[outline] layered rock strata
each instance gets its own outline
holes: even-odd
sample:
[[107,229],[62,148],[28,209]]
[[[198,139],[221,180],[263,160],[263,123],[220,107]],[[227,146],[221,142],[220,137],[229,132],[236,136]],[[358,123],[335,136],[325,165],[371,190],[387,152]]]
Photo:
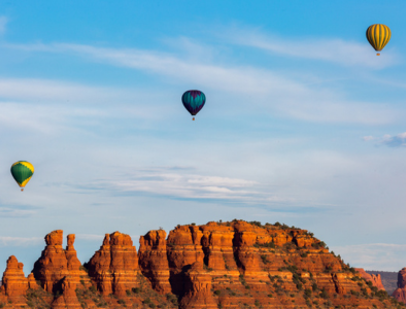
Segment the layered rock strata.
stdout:
[[[4,308],[35,307],[70,308],[98,308],[149,307],[190,309],[195,308],[245,308],[250,307],[275,308],[353,308],[388,308],[399,305],[388,299],[384,291],[378,291],[358,273],[329,251],[325,244],[305,230],[278,224],[263,224],[235,220],[231,222],[210,222],[205,225],[179,225],[167,235],[164,230],[154,230],[141,237],[138,255],[130,236],[119,232],[105,235],[102,245],[86,265],[88,273],[78,259],[74,245],[75,235],[67,235],[67,249],[62,248],[63,231],[59,230],[52,232],[45,237],[46,247],[34,266],[33,273],[25,278],[21,265],[14,256],[9,258],[0,291],[0,305]],[[406,268],[399,273],[397,297],[402,300],[405,294]],[[379,277],[370,276],[377,285]]]
[[5,271],[3,274],[1,290],[4,291],[9,300],[15,305],[25,305],[26,303],[25,295],[29,287],[28,280],[25,276],[23,270],[23,263],[18,262],[17,258],[11,255],[7,261],[7,266]]
[[90,260],[88,264],[89,274],[94,281],[96,282],[98,290],[104,295],[113,294],[117,296],[122,296],[126,295],[126,291],[138,286],[137,276],[139,272],[139,269],[137,253],[130,236],[119,232],[115,232],[111,234],[106,234],[104,239],[103,244]]
[[171,287],[169,281],[170,275],[168,261],[167,257],[166,234],[165,230],[154,230],[149,232],[144,236],[140,236],[140,245],[138,255],[140,268],[142,272],[150,281],[154,289],[160,293],[165,294],[171,292]]

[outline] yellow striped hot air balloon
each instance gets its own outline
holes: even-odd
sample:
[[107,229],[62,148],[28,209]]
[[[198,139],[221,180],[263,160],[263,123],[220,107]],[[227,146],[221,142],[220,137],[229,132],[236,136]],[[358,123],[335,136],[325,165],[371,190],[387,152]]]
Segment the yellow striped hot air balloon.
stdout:
[[25,186],[31,178],[34,172],[34,166],[30,163],[26,161],[16,161],[11,167],[11,173],[13,177],[18,184],[21,188],[22,192]]
[[[368,28],[366,32],[366,36],[369,42],[376,51],[381,51],[389,41],[391,37],[391,32],[390,28],[385,25],[381,24],[375,24],[368,27]],[[377,56],[381,55],[377,52]]]

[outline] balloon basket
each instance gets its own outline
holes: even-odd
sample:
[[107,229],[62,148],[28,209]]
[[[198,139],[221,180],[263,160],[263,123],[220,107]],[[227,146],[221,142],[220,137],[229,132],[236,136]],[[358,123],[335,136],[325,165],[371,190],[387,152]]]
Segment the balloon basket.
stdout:
[[24,190],[22,187],[21,189],[22,193]]
[[378,56],[380,56],[380,53],[375,54]]
[[192,120],[195,121],[195,117],[193,117]]

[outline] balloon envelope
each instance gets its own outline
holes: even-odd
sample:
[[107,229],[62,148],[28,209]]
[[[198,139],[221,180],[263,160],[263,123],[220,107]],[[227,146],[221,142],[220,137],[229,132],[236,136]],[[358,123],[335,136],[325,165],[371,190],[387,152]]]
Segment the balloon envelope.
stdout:
[[30,163],[26,161],[18,161],[11,166],[11,173],[13,177],[18,184],[21,188],[25,187],[25,186],[31,178],[34,172],[34,166]]
[[369,42],[376,51],[381,51],[389,41],[391,37],[391,30],[386,25],[380,24],[376,24],[369,26],[366,32],[366,36]]
[[205,103],[206,99],[204,93],[198,90],[190,90],[185,92],[182,96],[182,102],[185,108],[189,111],[192,116],[196,115],[203,107]]

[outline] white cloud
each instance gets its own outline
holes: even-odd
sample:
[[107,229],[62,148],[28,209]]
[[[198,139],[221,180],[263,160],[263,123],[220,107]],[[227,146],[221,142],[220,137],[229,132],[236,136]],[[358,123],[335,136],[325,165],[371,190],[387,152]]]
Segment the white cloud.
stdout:
[[[328,88],[308,84],[266,69],[249,66],[228,66],[209,63],[203,63],[196,60],[156,51],[135,49],[116,49],[74,44],[38,44],[34,45],[8,45],[8,47],[21,49],[29,51],[41,51],[63,53],[72,53],[87,57],[94,61],[140,70],[150,74],[157,74],[174,81],[196,85],[206,89],[229,94],[224,104],[235,113],[236,109],[240,111],[252,110],[253,106],[271,114],[277,114],[297,119],[313,122],[333,122],[358,123],[371,125],[391,123],[403,118],[400,111],[382,105],[348,99],[344,94]],[[238,109],[234,108],[238,105]]]
[[[128,174],[124,176],[115,178],[95,180],[89,189],[110,190],[116,194],[140,193],[141,192],[157,196],[168,197],[177,199],[212,200],[218,199],[226,201],[232,201],[236,203],[264,203],[269,204],[275,202],[291,202],[293,199],[289,197],[276,196],[268,191],[264,191],[262,187],[258,182],[243,179],[213,176],[208,176],[192,174],[186,172],[182,173],[175,173],[169,169],[156,169],[154,170],[134,170],[133,174]],[[85,184],[82,189],[87,189]],[[126,180],[120,180],[121,178]]]
[[364,136],[362,139],[365,141],[370,141],[376,139],[372,136]]
[[[166,102],[162,98],[166,94],[148,94],[147,90],[113,88],[109,87],[98,87],[69,82],[40,79],[12,79],[0,78],[0,105],[2,112],[0,116],[0,130],[9,132],[10,128],[14,130],[34,131],[49,135],[59,134],[63,130],[70,130],[79,131],[82,124],[93,128],[105,125],[104,121],[107,117],[110,121],[130,119],[139,119],[143,121],[147,119],[161,119],[172,112],[168,106],[159,106],[163,114],[156,113],[156,109],[160,102]],[[153,104],[144,104],[145,100]]]
[[404,257],[406,254],[406,245],[403,244],[377,243],[365,244],[345,246],[333,246],[329,248],[337,254],[340,254],[344,261],[354,267],[363,268],[367,270],[394,271],[398,271],[405,267],[405,262]]
[[272,36],[266,35],[257,30],[248,29],[233,29],[226,32],[225,40],[239,45],[248,46],[264,50],[273,54],[279,54],[284,56],[319,60],[348,66],[365,67],[378,69],[394,65],[400,61],[398,54],[387,48],[382,53],[383,57],[377,58],[375,52],[366,39],[362,43],[351,41],[347,41],[340,39],[327,39],[309,38],[305,39],[301,38],[291,39],[282,38],[275,35]]
[[6,26],[8,22],[8,18],[4,16],[0,16],[0,34],[4,34],[6,30]]
[[0,247],[6,247],[10,246],[23,247],[34,246],[44,242],[44,238],[40,237],[18,237],[0,236]]
[[367,136],[363,137],[364,141],[371,141],[375,140],[376,141],[378,145],[384,145],[390,147],[406,147],[406,132],[402,133],[400,133],[394,136],[387,134],[382,137],[383,138],[376,138],[372,136]]

